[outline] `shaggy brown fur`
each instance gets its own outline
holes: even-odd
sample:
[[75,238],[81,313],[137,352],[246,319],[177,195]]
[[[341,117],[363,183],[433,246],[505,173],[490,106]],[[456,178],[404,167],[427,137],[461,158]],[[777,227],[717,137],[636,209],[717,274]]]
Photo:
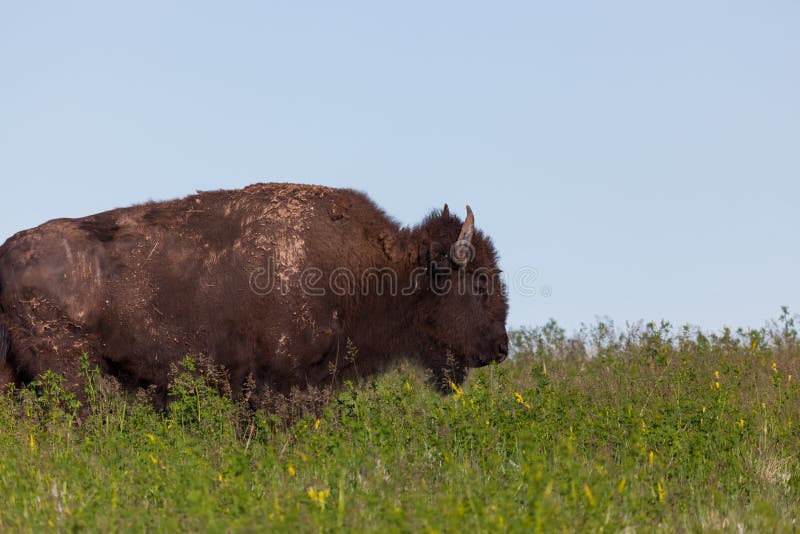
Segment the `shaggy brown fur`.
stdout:
[[[130,387],[154,385],[164,391],[170,364],[189,354],[204,354],[228,369],[234,392],[252,375],[258,389],[282,392],[375,373],[398,357],[410,357],[433,371],[441,386],[464,380],[466,369],[502,359],[507,355],[506,301],[496,267],[496,256],[490,240],[477,231],[472,238],[474,257],[460,270],[451,261],[450,251],[463,224],[446,209],[432,214],[415,228],[401,228],[360,192],[307,185],[257,184],[241,190],[205,192],[177,200],[118,209],[79,219],[58,219],[14,235],[0,249],[0,345],[10,345],[0,356],[0,375],[24,383],[49,369],[65,374],[71,387],[77,390],[80,353],[85,353],[102,369]],[[395,271],[399,286],[378,291],[377,278],[362,279],[362,273],[375,268]],[[359,349],[355,360],[345,357],[348,339]],[[455,285],[449,293],[435,290],[449,280]],[[300,291],[303,283],[316,291]],[[310,284],[307,269],[315,270]],[[335,292],[328,286],[333,274]],[[459,282],[467,291],[455,290]]]

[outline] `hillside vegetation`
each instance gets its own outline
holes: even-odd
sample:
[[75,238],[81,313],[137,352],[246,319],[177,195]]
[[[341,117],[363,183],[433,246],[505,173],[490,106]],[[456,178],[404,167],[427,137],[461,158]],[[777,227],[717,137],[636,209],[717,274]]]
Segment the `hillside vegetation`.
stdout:
[[85,365],[87,407],[61,389],[59,376],[48,374],[27,390],[7,392],[0,400],[0,531],[27,531],[88,529],[106,531],[420,531],[424,532],[633,530],[797,531],[800,512],[800,351],[794,317],[786,313],[763,329],[710,334],[664,324],[640,324],[620,330],[602,321],[568,338],[555,323],[515,332],[512,360],[472,372],[469,381],[444,398],[430,390],[422,373],[405,364],[381,377],[329,393],[311,392],[273,401],[269,411],[255,411],[217,391],[219,372],[188,358],[174,371],[168,410],[155,411],[145,392],[127,396]]

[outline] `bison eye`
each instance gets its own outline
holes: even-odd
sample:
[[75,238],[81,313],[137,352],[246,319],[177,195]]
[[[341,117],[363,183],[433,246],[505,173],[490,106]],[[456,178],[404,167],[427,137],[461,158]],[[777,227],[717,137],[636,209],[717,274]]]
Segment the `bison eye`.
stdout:
[[474,282],[473,289],[476,294],[484,296],[488,294],[488,284],[486,280],[480,278]]

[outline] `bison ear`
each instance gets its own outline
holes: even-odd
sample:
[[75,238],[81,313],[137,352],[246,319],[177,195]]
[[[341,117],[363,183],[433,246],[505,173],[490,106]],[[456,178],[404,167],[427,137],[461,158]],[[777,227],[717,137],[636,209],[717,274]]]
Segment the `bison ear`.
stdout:
[[438,263],[447,259],[447,250],[445,246],[437,242],[431,242],[425,239],[419,244],[419,263],[421,266],[428,267],[433,263]]
[[446,247],[442,244],[437,242],[432,242],[429,247],[429,259],[432,261],[436,261],[441,260],[446,258],[447,251]]
[[448,218],[450,217],[450,213],[448,204],[445,203],[443,208],[442,211],[441,216],[444,218]]
[[427,261],[425,265],[432,280],[437,279],[442,276],[447,276],[451,273],[450,262],[447,247],[438,242],[432,242],[427,248],[426,255]]

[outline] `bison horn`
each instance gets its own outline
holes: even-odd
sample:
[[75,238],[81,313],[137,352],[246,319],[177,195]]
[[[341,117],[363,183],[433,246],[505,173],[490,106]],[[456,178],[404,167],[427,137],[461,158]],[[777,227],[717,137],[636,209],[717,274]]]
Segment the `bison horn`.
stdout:
[[445,203],[444,207],[441,214],[443,218],[444,217],[448,218],[450,217],[450,213],[448,204]]
[[472,247],[471,240],[474,233],[474,215],[469,205],[466,205],[467,216],[456,242],[454,248],[452,256],[454,263],[460,267],[465,267],[475,254]]

